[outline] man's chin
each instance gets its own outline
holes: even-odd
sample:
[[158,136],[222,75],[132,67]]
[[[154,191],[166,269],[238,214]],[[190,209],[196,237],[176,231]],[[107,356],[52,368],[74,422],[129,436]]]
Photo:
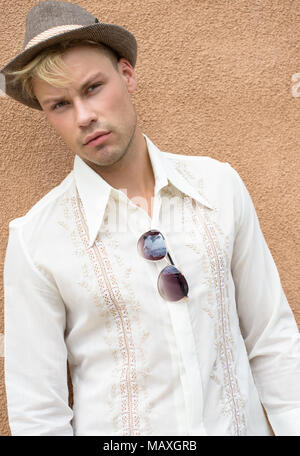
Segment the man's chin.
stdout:
[[100,150],[102,151],[97,151],[96,150],[92,157],[85,154],[79,154],[80,158],[87,164],[91,167],[94,168],[92,167],[106,168],[114,165],[121,160],[124,155],[124,152],[117,152],[113,153],[110,151]]

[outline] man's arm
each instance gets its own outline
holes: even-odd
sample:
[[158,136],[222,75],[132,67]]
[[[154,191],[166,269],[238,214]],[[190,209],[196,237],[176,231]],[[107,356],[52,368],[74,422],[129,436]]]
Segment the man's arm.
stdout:
[[241,328],[255,382],[262,402],[266,410],[270,422],[276,435],[300,435],[300,335],[292,312],[284,294],[276,266],[261,231],[253,203],[246,188],[238,174],[231,168],[235,182],[237,193],[239,219],[232,260],[232,272],[236,290],[236,299]]
[[73,429],[70,422],[74,413],[68,404],[67,365],[67,351],[64,339],[64,333],[66,321],[65,306],[54,284],[44,277],[32,262],[22,239],[22,231],[12,223],[10,227],[10,233],[6,255],[4,274],[5,320],[5,380],[9,422],[12,435],[57,436],[73,436]]

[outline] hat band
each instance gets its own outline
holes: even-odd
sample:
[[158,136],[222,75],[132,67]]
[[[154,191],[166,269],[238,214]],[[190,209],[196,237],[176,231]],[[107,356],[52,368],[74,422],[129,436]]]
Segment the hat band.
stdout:
[[26,50],[31,47],[47,39],[66,32],[84,27],[83,25],[62,25],[64,26],[60,26],[49,29],[36,36],[28,42],[24,50]]

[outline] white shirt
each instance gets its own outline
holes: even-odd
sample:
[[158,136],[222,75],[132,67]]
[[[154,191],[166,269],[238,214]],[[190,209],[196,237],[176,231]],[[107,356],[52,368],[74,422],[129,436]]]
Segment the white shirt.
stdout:
[[[5,377],[9,422],[12,435],[87,435],[94,436],[143,435],[186,436],[217,435],[271,435],[263,406],[276,435],[300,435],[300,338],[296,323],[283,291],[275,264],[261,232],[253,204],[240,177],[230,165],[208,157],[179,155],[162,152],[145,136],[155,176],[155,193],[152,219],[120,190],[111,187],[76,155],[72,171],[63,182],[41,199],[26,215],[11,222],[5,265]],[[187,301],[169,302],[162,299],[157,290],[158,274],[167,263],[163,260],[153,262],[145,260],[137,252],[137,242],[140,236],[152,228],[162,232],[175,265],[182,271],[189,285]],[[72,378],[74,403],[73,410],[68,406],[67,360]]]

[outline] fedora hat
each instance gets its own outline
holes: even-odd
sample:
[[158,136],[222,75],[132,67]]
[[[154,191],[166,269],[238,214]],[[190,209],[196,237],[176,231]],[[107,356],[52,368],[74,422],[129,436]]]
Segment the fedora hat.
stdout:
[[32,108],[42,110],[38,101],[26,97],[22,94],[21,83],[13,83],[13,77],[5,73],[22,69],[28,63],[42,51],[51,46],[66,40],[80,39],[96,41],[109,47],[116,52],[118,56],[126,58],[134,68],[136,63],[137,53],[137,43],[135,38],[129,31],[122,27],[117,25],[100,22],[97,18],[81,7],[68,2],[56,1],[43,1],[34,6],[28,13],[26,19],[26,27],[23,51],[0,70],[0,72],[5,78],[5,90],[6,94],[18,101]]

